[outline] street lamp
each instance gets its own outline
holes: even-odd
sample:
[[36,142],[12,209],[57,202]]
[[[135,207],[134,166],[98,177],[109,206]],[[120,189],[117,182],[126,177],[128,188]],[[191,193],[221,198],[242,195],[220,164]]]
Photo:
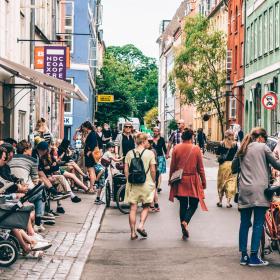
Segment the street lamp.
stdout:
[[233,84],[231,80],[227,79],[225,85],[226,92],[226,96],[233,96],[231,95],[232,91],[232,88]]

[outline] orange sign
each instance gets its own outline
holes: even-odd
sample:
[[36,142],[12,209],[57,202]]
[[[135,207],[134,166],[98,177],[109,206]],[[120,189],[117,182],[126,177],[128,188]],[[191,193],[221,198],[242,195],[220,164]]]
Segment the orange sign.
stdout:
[[[36,46],[34,49],[34,68],[37,69],[44,69],[44,46]],[[66,56],[66,67],[69,68],[70,68],[70,51],[69,47],[67,47]]]

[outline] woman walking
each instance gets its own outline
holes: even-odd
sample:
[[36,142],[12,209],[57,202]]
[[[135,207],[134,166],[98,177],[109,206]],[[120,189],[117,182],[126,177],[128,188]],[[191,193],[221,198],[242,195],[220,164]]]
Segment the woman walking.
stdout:
[[173,150],[170,169],[169,184],[173,173],[178,170],[183,169],[182,178],[179,183],[171,185],[170,194],[170,201],[174,202],[174,196],[180,201],[180,217],[182,232],[182,239],[187,240],[189,236],[188,228],[190,221],[196,210],[199,202],[203,210],[207,212],[207,208],[204,202],[204,189],[206,189],[206,181],[200,148],[192,144],[193,134],[193,130],[186,128],[182,134],[182,143],[175,146]]
[[225,137],[218,149],[217,152],[219,165],[217,185],[219,200],[216,207],[222,207],[222,201],[225,194],[227,201],[227,209],[232,207],[231,201],[235,194],[237,185],[236,175],[233,175],[231,169],[232,161],[238,149],[237,144],[234,140],[234,133],[230,130],[225,131]]
[[158,177],[157,191],[160,192],[161,190],[161,185],[162,177],[161,175],[166,173],[166,161],[165,156],[167,152],[167,149],[164,138],[160,136],[160,131],[158,127],[154,127],[153,132],[154,135],[153,140],[153,148],[156,152],[157,156],[157,162],[158,164],[157,169],[159,174]]
[[[131,230],[131,240],[134,240],[138,238],[136,231],[143,237],[147,237],[147,233],[144,228],[145,223],[148,216],[150,206],[154,200],[155,187],[156,173],[156,164],[155,155],[152,150],[145,149],[149,146],[148,140],[148,136],[143,133],[138,133],[136,136],[136,142],[137,148],[129,151],[126,156],[125,161],[125,175],[127,179],[126,191],[125,196],[125,201],[130,204],[129,222]],[[131,183],[131,180],[129,180],[129,176],[134,175],[130,171],[134,169],[132,165],[134,160],[140,157],[142,160],[145,174],[146,174],[145,182],[142,184],[137,184]],[[137,209],[138,203],[142,203],[143,208],[140,217],[140,222],[136,230],[136,219]]]
[[[266,130],[262,128],[254,128],[249,135],[244,138],[239,151],[233,161],[232,166],[234,172],[239,172],[239,191],[238,206],[241,219],[239,235],[239,251],[242,253],[240,263],[241,265],[258,266],[263,266],[268,265],[268,261],[263,261],[258,255],[259,248],[262,235],[265,218],[265,214],[269,206],[269,203],[264,195],[264,191],[268,186],[270,182],[270,169],[269,164],[276,169],[280,171],[280,161],[275,158],[274,155],[266,144],[267,138]],[[251,219],[253,212],[254,214],[253,229],[251,243],[251,251],[250,258],[247,252],[248,233],[251,226],[252,226]]]
[[94,193],[95,191],[95,187],[96,175],[95,170],[94,168],[96,163],[93,156],[94,149],[99,146],[98,145],[95,131],[93,125],[88,121],[87,121],[83,123],[81,127],[82,129],[87,135],[85,142],[84,152],[85,160],[85,165],[87,169],[89,175],[90,181],[90,193]]

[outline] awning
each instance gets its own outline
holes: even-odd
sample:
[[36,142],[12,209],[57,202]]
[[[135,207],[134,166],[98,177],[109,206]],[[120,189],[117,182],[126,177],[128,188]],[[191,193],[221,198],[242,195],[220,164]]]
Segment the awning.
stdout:
[[1,57],[0,58],[0,67],[1,67],[12,74],[25,80],[33,84],[61,95],[64,95],[69,98],[73,98],[87,103],[88,99],[78,86],[69,83],[63,80],[58,79],[42,73],[29,68]]

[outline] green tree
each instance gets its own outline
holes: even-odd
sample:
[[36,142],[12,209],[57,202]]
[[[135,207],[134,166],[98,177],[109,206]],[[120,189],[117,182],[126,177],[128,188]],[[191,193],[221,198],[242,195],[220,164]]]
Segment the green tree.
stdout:
[[126,45],[122,47],[111,46],[107,48],[103,66],[97,79],[97,87],[98,93],[110,93],[115,95],[115,103],[99,103],[96,118],[101,122],[105,121],[112,123],[116,123],[119,117],[138,117],[143,124],[145,113],[157,104],[157,89],[158,71],[155,60],[146,56],[138,49],[132,45]]
[[171,78],[175,79],[177,85],[181,93],[183,94],[185,103],[194,105],[201,113],[214,109],[216,109],[222,134],[224,137],[224,117],[221,102],[222,98],[221,89],[225,86],[226,76],[225,64],[226,54],[226,44],[225,35],[219,31],[214,31],[209,28],[209,22],[206,18],[199,16],[187,18],[184,31],[186,40],[183,49],[179,51],[176,57],[174,71]]
[[156,126],[156,122],[158,119],[158,108],[156,107],[154,107],[147,112],[146,113],[144,118],[146,126],[150,129]]

